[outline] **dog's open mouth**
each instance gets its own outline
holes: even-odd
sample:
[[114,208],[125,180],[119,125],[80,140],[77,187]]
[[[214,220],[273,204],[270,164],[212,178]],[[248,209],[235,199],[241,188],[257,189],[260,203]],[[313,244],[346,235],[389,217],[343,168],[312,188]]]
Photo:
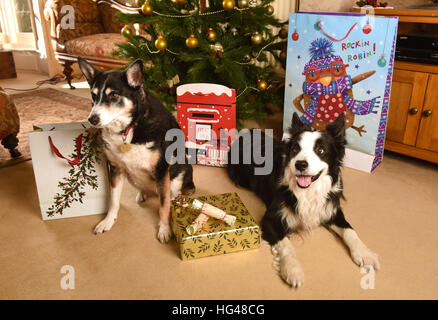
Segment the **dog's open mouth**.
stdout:
[[313,175],[297,175],[296,177],[297,185],[301,188],[307,188],[315,181],[319,178],[322,172],[321,170],[317,175],[311,176]]

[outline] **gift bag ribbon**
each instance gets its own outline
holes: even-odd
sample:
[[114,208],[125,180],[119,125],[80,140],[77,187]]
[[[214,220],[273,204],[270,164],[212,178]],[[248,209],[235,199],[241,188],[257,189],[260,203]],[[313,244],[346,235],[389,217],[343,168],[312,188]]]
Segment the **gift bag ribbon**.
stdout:
[[76,139],[77,154],[75,159],[71,160],[63,156],[53,143],[52,139],[49,135],[49,142],[52,150],[55,154],[57,156],[62,159],[64,159],[71,165],[77,165],[80,160],[82,144],[82,140],[83,134],[80,134]]
[[334,41],[342,41],[346,39],[352,31],[357,24],[356,22],[349,30],[345,36],[341,39],[337,39],[331,36],[326,32],[323,30],[322,25],[320,20],[317,24],[319,28],[323,33],[325,35],[329,38]]

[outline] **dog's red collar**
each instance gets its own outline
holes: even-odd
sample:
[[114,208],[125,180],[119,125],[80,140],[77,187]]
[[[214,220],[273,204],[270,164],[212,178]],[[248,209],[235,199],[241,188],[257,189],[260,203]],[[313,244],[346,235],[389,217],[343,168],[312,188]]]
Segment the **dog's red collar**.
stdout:
[[122,139],[125,144],[126,142],[126,138],[129,133],[130,132],[133,127],[134,129],[134,127],[136,123],[134,122],[132,125],[125,129],[122,133]]
[[131,129],[135,126],[135,123],[133,124],[127,128],[122,132],[123,136],[126,137],[129,133]]

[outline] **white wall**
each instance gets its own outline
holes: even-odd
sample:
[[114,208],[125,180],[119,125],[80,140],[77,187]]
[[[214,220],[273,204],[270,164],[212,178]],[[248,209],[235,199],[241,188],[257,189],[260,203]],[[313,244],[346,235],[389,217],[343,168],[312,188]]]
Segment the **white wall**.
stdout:
[[40,53],[33,50],[13,50],[13,54],[15,65],[17,71],[32,71],[48,75],[49,73],[47,59],[41,57]]
[[[300,0],[300,4],[299,11],[334,11],[347,12],[351,11],[352,7],[356,4],[357,0]],[[396,8],[407,8],[413,6],[418,6],[428,4],[432,2],[428,0],[380,0],[380,2],[387,2],[389,6]]]
[[274,13],[276,17],[283,21],[288,20],[290,11],[291,12],[295,12],[297,0],[276,0],[273,4],[274,9]]
[[300,4],[299,9],[301,11],[335,11],[346,12],[350,11],[356,1],[350,0],[300,0]]
[[47,71],[45,72],[51,77],[62,72],[62,68],[55,58],[53,50],[51,43],[50,28],[50,22],[45,19],[44,13],[44,9],[46,0],[33,0],[34,12],[36,19],[38,39],[38,43],[39,51],[41,55],[41,59],[44,59]]

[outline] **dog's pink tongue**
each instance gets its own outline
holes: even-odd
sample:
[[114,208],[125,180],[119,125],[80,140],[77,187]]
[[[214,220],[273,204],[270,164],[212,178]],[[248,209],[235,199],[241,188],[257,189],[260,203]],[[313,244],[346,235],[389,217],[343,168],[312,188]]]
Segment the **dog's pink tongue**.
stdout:
[[298,182],[299,186],[304,187],[308,187],[311,183],[311,178],[313,177],[309,176],[297,176],[297,184]]

